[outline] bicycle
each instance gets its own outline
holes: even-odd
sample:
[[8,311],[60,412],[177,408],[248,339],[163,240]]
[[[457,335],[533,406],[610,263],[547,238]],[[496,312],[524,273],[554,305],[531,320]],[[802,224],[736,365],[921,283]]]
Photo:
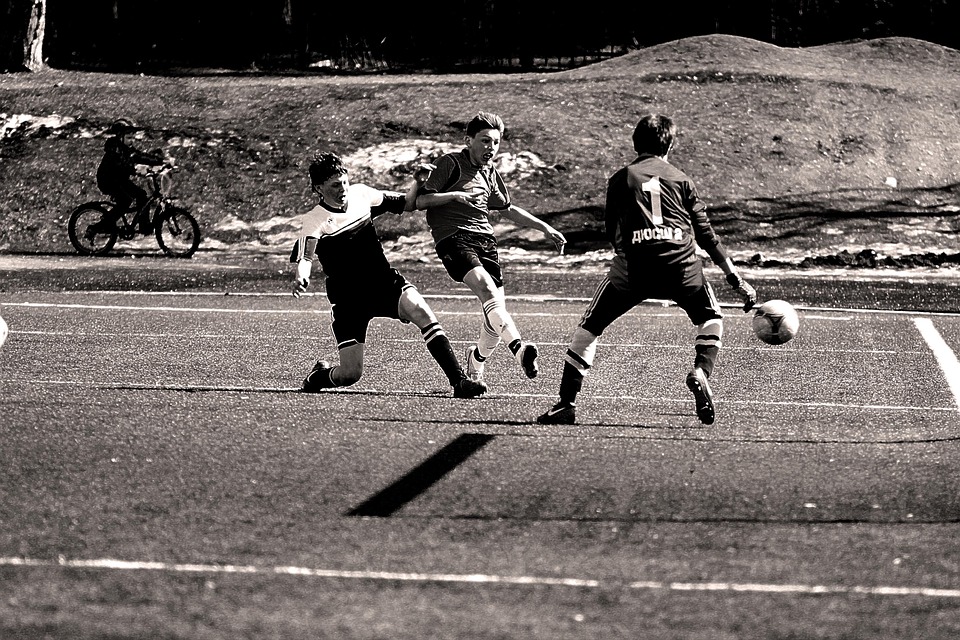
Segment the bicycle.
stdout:
[[197,249],[201,240],[200,227],[193,215],[183,208],[173,205],[166,194],[173,185],[168,173],[175,168],[168,164],[158,169],[152,168],[143,173],[149,178],[152,190],[146,203],[138,209],[135,204],[125,209],[120,209],[114,200],[91,201],[80,205],[71,213],[68,224],[69,238],[75,249],[82,255],[103,255],[109,252],[119,239],[130,240],[139,235],[148,236],[152,233],[162,251],[170,257],[189,258]]

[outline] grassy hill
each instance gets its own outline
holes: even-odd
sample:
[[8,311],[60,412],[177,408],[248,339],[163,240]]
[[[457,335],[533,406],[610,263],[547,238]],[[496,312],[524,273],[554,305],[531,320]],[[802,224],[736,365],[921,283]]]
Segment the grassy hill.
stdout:
[[[793,259],[869,248],[888,256],[960,252],[960,52],[918,40],[893,38],[789,50],[740,37],[713,35],[670,42],[576,70],[545,74],[445,76],[266,76],[208,73],[200,76],[152,77],[52,71],[0,77],[0,251],[70,251],[64,222],[73,204],[100,197],[93,178],[103,145],[102,131],[117,116],[131,117],[144,127],[142,148],[162,147],[179,162],[177,197],[199,215],[211,251],[241,246],[283,251],[297,215],[311,204],[304,167],[315,150],[335,149],[348,159],[354,180],[399,189],[411,166],[461,142],[463,125],[479,108],[499,112],[509,127],[502,150],[513,200],[567,233],[574,254],[603,247],[598,225],[607,176],[633,158],[629,135],[639,116],[653,110],[675,116],[683,131],[672,161],[696,179],[717,227],[739,258],[758,252]],[[422,237],[422,217],[408,215],[381,228],[387,238]],[[538,237],[505,228],[507,244],[546,249]]]

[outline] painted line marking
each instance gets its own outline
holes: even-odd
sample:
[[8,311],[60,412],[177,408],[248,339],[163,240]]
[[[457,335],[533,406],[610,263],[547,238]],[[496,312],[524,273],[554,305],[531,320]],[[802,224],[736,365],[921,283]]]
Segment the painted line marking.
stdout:
[[13,557],[0,557],[0,566],[40,568],[61,568],[181,573],[283,575],[333,579],[348,579],[378,581],[437,582],[471,584],[503,584],[523,586],[554,586],[599,589],[610,589],[622,587],[633,590],[705,591],[714,592],[788,594],[906,596],[936,598],[960,598],[960,589],[919,587],[815,585],[760,583],[635,581],[626,584],[585,578],[558,578],[534,576],[510,576],[491,574],[466,574],[315,569],[306,567],[209,564],[189,564],[127,561],[114,559],[68,559],[62,556],[55,560],[47,560]]
[[947,384],[953,395],[958,409],[960,409],[960,364],[956,355],[942,337],[929,318],[915,318],[913,322],[932,351],[944,374]]
[[[90,387],[121,390],[138,390],[198,392],[263,392],[274,393],[299,391],[299,387],[263,387],[220,385],[186,382],[175,384],[121,383],[112,382],[0,378],[0,383],[9,384]],[[939,407],[908,405],[878,405],[845,403],[744,400],[725,400],[726,404],[814,409],[850,409],[880,411],[922,411],[955,413],[957,409],[951,406]],[[326,395],[385,395],[414,398],[435,395],[431,391],[378,388],[353,386],[349,388],[340,388],[312,396],[319,397]],[[590,398],[594,401],[626,401],[644,404],[670,403],[677,404],[689,404],[689,398],[646,397],[627,395],[608,396],[597,395]],[[487,396],[503,398],[556,400],[555,393],[523,393],[499,392]],[[446,389],[439,393],[447,394],[450,389]]]
[[[308,341],[328,341],[330,336],[318,333],[312,336],[267,335],[244,333],[200,333],[191,335],[179,333],[99,332],[73,331],[10,330],[10,335],[23,335],[73,337],[111,337],[161,339],[170,338],[181,339],[186,336],[192,339],[206,339],[221,340],[226,339],[273,340],[287,340],[292,338]],[[868,349],[819,349],[803,347],[802,354],[835,354],[844,353],[866,355],[915,355],[927,352],[918,350]],[[670,349],[686,351],[690,349],[690,344],[609,342],[600,343],[605,349],[621,348],[652,349],[661,350]],[[761,351],[773,353],[794,353],[802,351],[793,345],[773,347],[759,344],[748,346],[723,345],[724,351]],[[380,337],[382,343],[423,344],[422,338],[396,338]],[[541,347],[555,347],[564,349],[568,346],[568,342],[537,341]],[[454,339],[449,341],[454,345],[472,345],[475,341]],[[441,316],[454,315],[473,315],[458,313],[442,313]],[[329,315],[329,311],[319,311],[315,313]],[[561,316],[566,314],[543,314],[551,316]],[[533,314],[511,314],[515,316],[524,316]]]
[[23,302],[21,303],[4,303],[4,306],[38,308],[107,310],[112,311],[122,310],[126,311],[177,312],[224,313],[281,314],[306,314],[329,313],[329,309],[325,310],[302,309],[284,310],[258,309],[240,308],[242,309],[199,307],[142,306],[122,305],[99,305]]
[[[317,310],[274,310],[174,307],[156,307],[26,302],[3,302],[0,307],[42,307],[144,310],[201,311],[239,313],[317,313]],[[916,317],[960,317],[960,313],[945,311],[929,311],[878,309],[864,309],[841,307],[827,307],[794,305],[797,310],[803,312],[819,312],[835,315],[826,316],[803,314],[805,319],[848,321],[853,317],[838,317],[834,314],[879,315],[906,315]],[[235,294],[192,292],[64,292],[59,294],[98,294],[158,296],[195,297],[207,296],[221,298],[242,297],[287,297],[291,294]],[[512,302],[523,302],[543,304],[552,303],[589,303],[591,298],[547,296],[509,296],[505,299]],[[636,307],[634,312],[644,315],[651,315],[644,310],[654,308],[673,308],[673,312],[657,314],[672,317],[683,313],[670,301],[650,299]],[[424,298],[438,300],[477,301],[474,295],[444,294],[423,294]],[[523,313],[510,311],[512,315],[533,315],[552,316],[559,315],[581,317],[582,311],[571,313]],[[741,305],[734,303],[720,303],[723,308],[740,309]],[[308,294],[301,296],[307,298],[312,296],[326,298],[326,294]],[[479,314],[479,310],[468,312],[451,312],[451,314]],[[735,317],[752,318],[751,313]]]

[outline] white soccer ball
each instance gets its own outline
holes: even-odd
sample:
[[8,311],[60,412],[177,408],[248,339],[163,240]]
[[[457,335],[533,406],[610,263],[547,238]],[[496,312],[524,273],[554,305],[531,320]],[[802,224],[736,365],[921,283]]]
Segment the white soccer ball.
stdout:
[[5,320],[0,315],[0,348],[4,344],[9,334],[9,329],[7,324]]
[[791,304],[783,300],[771,300],[764,303],[757,308],[752,321],[752,327],[757,338],[766,343],[776,345],[783,344],[795,337],[799,329],[799,318],[797,312]]

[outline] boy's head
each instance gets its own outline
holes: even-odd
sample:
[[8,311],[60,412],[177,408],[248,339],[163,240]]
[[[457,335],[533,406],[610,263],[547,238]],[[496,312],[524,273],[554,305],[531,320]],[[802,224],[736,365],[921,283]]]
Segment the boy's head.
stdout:
[[309,172],[312,190],[326,203],[332,207],[343,208],[346,204],[346,191],[349,186],[348,171],[342,160],[337,154],[330,152],[323,152],[315,155],[309,167]]
[[311,186],[315,187],[319,186],[334,176],[346,175],[348,172],[342,160],[337,154],[330,152],[322,152],[315,154],[309,168],[309,173],[311,181]]
[[497,154],[505,127],[503,120],[496,114],[481,111],[468,123],[466,131],[466,141],[472,162],[476,165],[482,165],[489,164]]
[[466,133],[471,138],[481,131],[489,129],[497,129],[501,135],[504,133],[505,127],[504,123],[501,117],[496,114],[480,111],[467,125]]
[[112,123],[105,133],[116,136],[122,136],[129,133],[133,133],[136,129],[135,123],[131,120],[127,118],[119,118]]
[[640,155],[649,154],[657,156],[666,156],[673,146],[677,131],[677,126],[668,116],[657,114],[650,114],[643,117],[637,124],[632,137],[634,149]]

